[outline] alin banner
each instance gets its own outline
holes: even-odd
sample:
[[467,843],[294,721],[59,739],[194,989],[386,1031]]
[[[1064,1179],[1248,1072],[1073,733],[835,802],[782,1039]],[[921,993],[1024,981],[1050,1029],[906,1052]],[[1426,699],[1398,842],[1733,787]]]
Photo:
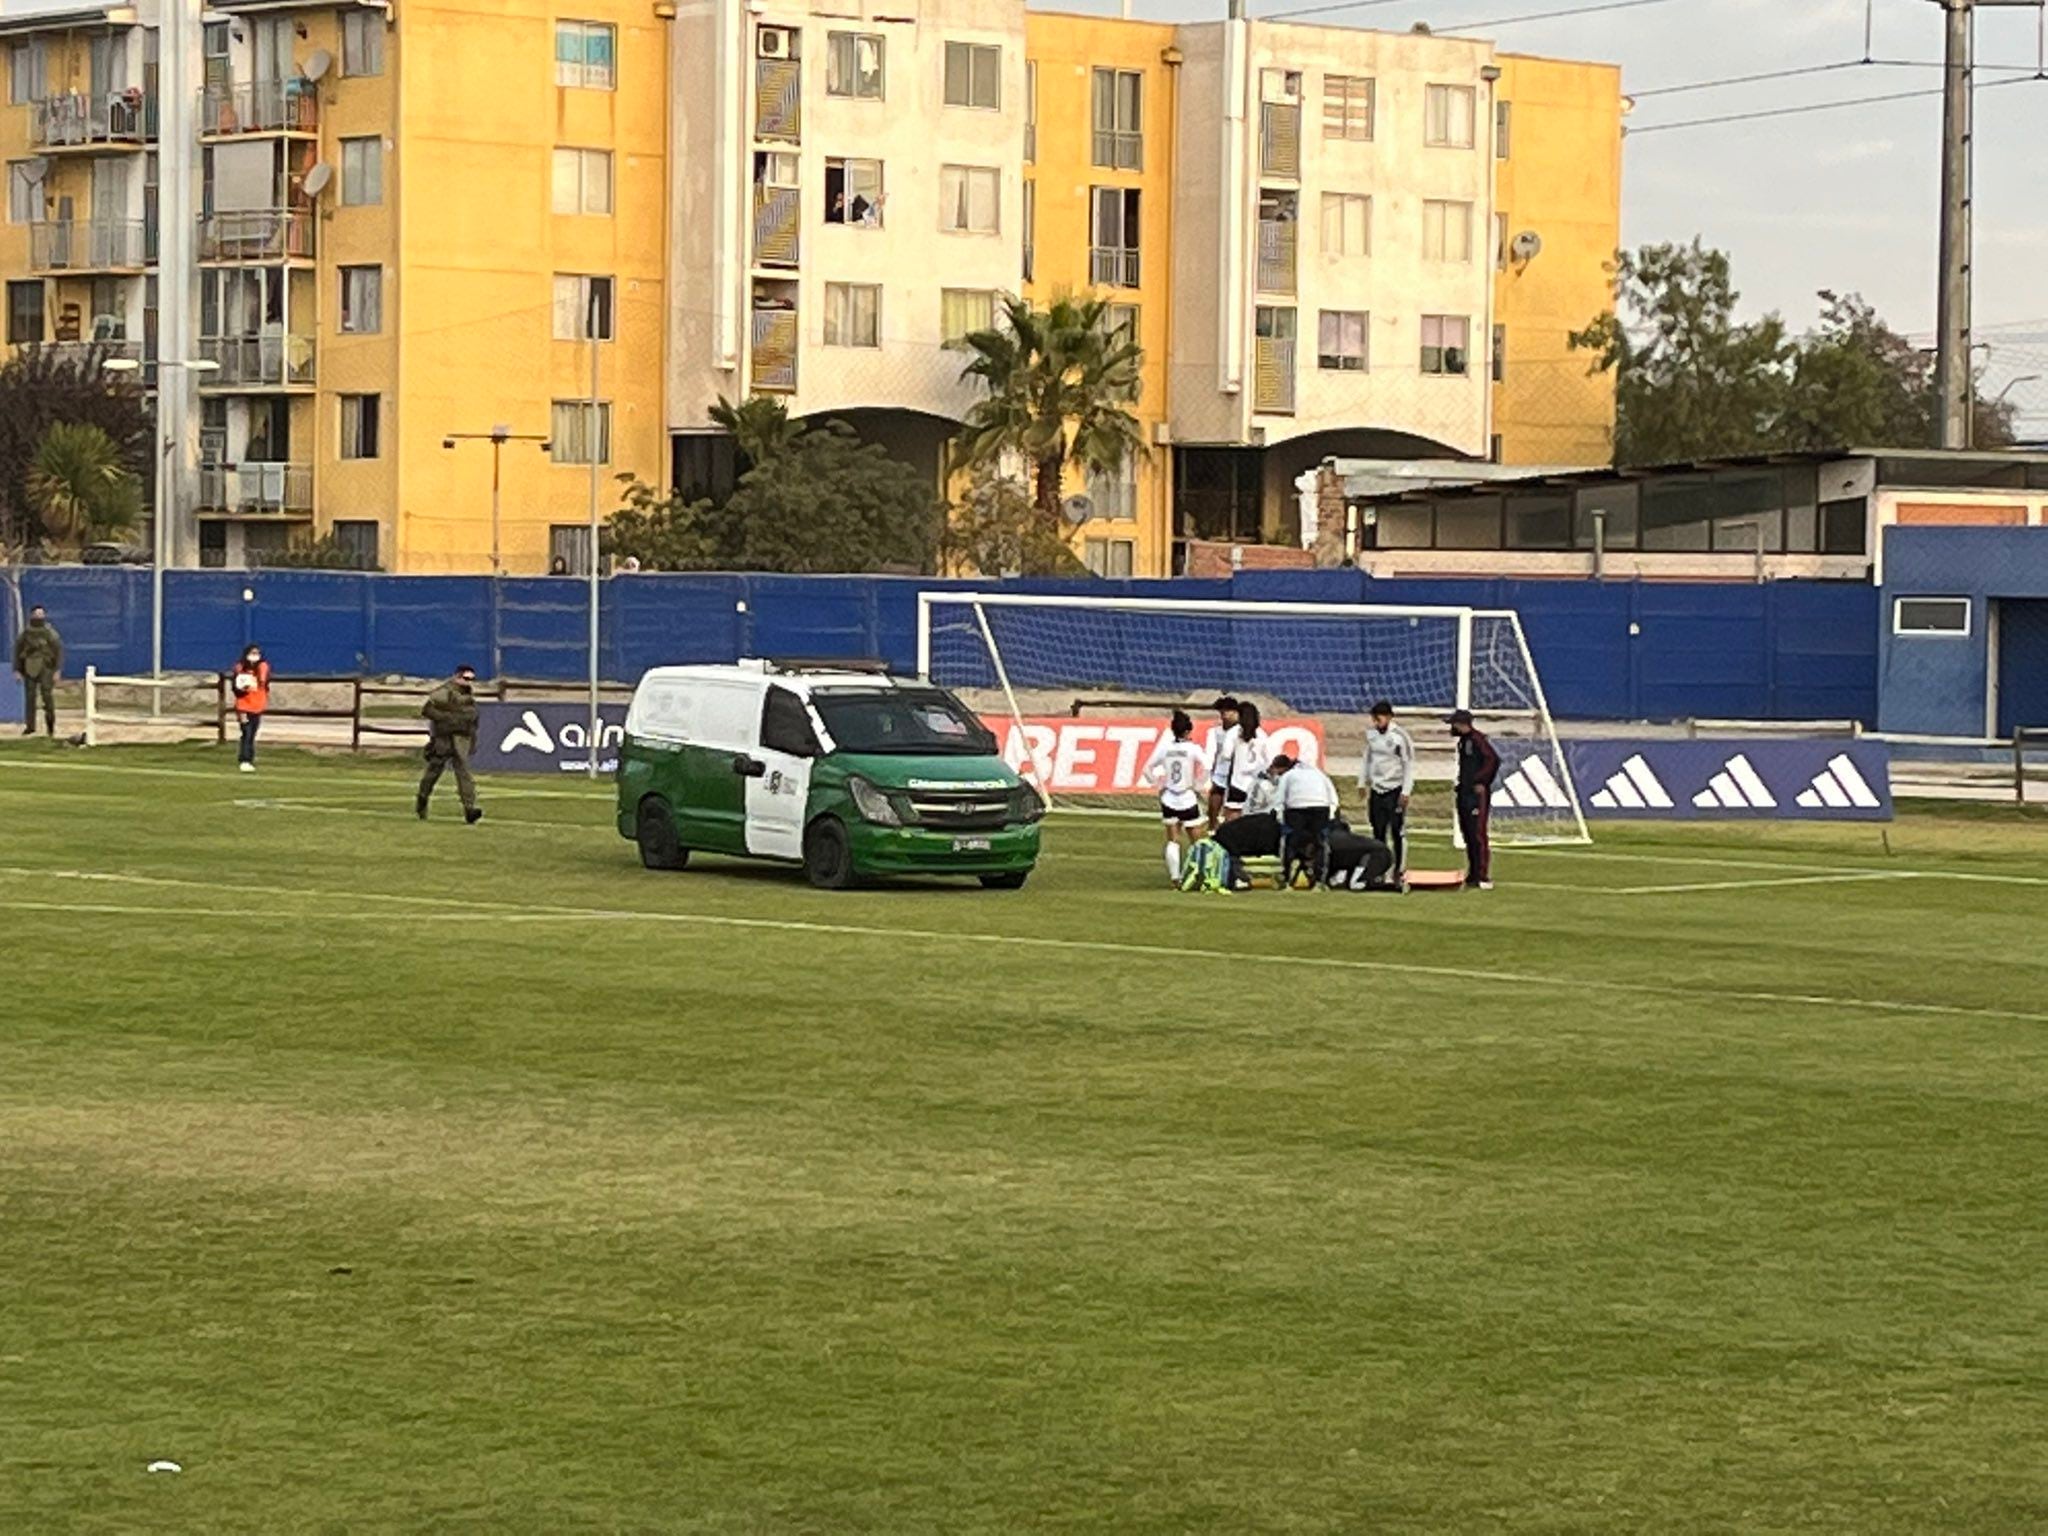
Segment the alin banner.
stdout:
[[[1169,730],[1160,717],[1124,718],[1025,717],[1022,721],[990,715],[983,720],[997,736],[1005,762],[1023,776],[1049,789],[1050,794],[1156,794],[1156,786],[1145,784],[1141,773],[1154,750]],[[1310,719],[1283,719],[1264,722],[1272,750],[1322,766],[1323,740],[1321,724]],[[1220,727],[1213,719],[1198,723],[1194,738],[1207,749]]]
[[1594,739],[1569,742],[1565,750],[1587,819],[1692,820],[1891,820],[1893,813],[1887,745],[1865,740],[1727,738],[1715,740]]
[[[487,703],[479,704],[479,729],[472,765],[478,772],[588,773],[590,726],[589,706],[585,702]],[[619,748],[624,732],[625,703],[604,704],[599,715],[599,772],[616,772]]]

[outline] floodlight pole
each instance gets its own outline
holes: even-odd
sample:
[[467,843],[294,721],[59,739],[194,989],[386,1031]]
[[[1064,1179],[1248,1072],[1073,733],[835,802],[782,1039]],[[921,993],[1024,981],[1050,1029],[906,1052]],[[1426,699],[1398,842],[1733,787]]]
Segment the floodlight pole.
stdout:
[[491,532],[490,566],[493,579],[491,626],[491,676],[494,681],[502,680],[500,607],[502,596],[496,580],[503,576],[501,537],[501,471],[502,449],[506,442],[532,442],[545,452],[551,447],[550,439],[544,434],[514,434],[508,425],[494,425],[488,433],[449,433],[443,436],[443,449],[451,450],[463,441],[488,441],[492,447]]

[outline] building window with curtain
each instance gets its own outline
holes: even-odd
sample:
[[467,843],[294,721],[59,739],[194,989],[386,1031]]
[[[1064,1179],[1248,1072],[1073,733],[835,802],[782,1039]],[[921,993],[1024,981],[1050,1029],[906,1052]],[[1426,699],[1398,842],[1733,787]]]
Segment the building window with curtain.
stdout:
[[1098,167],[1129,171],[1141,171],[1143,162],[1142,129],[1142,98],[1143,76],[1139,71],[1096,67],[1092,74],[1092,164]]
[[992,329],[994,322],[995,297],[994,291],[947,288],[941,290],[941,325],[942,345],[954,348],[961,347],[970,333]]
[[993,234],[999,231],[999,172],[993,168],[943,165],[940,177],[940,228],[942,232]]
[[827,282],[825,289],[824,346],[874,348],[880,346],[879,327],[880,286],[876,285]]
[[616,27],[608,23],[576,20],[561,20],[556,23],[556,84],[565,87],[612,91],[616,85]]
[[603,464],[611,462],[611,401],[598,401],[593,423],[592,404],[588,399],[554,400],[551,406],[550,454],[553,463],[576,465]]

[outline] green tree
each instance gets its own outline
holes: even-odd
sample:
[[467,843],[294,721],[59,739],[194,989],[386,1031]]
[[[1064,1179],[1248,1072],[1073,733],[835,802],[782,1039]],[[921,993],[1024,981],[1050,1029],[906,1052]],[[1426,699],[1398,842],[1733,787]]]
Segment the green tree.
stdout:
[[61,537],[59,530],[47,527],[30,493],[30,478],[51,426],[61,423],[98,427],[112,446],[122,469],[141,472],[149,453],[151,432],[141,389],[103,371],[104,354],[96,347],[79,356],[28,346],[0,364],[0,545],[13,550]]
[[[1819,295],[1825,307],[1817,327],[1800,337],[1794,349],[1791,383],[1776,445],[1796,449],[1825,449],[1852,446],[1931,445],[1940,439],[1935,357],[1892,329],[1859,294],[1838,295],[1825,289]],[[1978,397],[1976,401],[1973,442],[1980,447],[2008,446],[2013,440],[2011,405]]]
[[991,469],[978,470],[949,517],[941,539],[940,562],[949,572],[997,577],[1012,575],[1078,575],[1086,572],[1062,529],[1042,516],[1022,484]]
[[1006,456],[1019,455],[1031,466],[1034,505],[1047,526],[1059,527],[1062,478],[1069,463],[1105,475],[1145,453],[1143,434],[1132,411],[1140,388],[1141,349],[1125,333],[1111,326],[1106,300],[1062,297],[1042,311],[1024,299],[1005,299],[995,326],[964,338],[969,357],[961,377],[980,384],[985,395],[970,408],[957,445],[965,465],[978,469],[994,468]]
[[93,424],[57,422],[47,427],[28,475],[29,506],[37,516],[46,535],[79,547],[125,532],[138,523],[142,510],[140,479],[123,463],[120,451],[102,428]]
[[327,570],[381,570],[374,562],[366,564],[359,555],[344,545],[331,532],[317,538],[292,544],[283,549],[252,554],[250,563],[267,568]]
[[707,501],[685,502],[678,493],[663,497],[657,489],[626,473],[618,477],[624,488],[622,504],[603,529],[603,547],[616,561],[634,558],[646,571],[682,571],[715,568],[718,562],[715,533],[711,526],[711,504]]
[[766,464],[806,431],[803,423],[791,421],[783,400],[769,395],[753,395],[736,404],[721,396],[708,412],[709,419],[728,433],[744,466]]

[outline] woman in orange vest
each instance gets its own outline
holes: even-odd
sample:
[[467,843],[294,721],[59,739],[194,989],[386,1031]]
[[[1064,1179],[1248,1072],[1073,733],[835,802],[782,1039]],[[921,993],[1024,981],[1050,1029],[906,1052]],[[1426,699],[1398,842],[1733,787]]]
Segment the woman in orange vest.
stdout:
[[246,773],[255,772],[255,744],[262,718],[267,708],[271,669],[262,656],[260,647],[251,644],[245,649],[230,675],[233,703],[238,719],[240,734],[238,758],[239,771]]

